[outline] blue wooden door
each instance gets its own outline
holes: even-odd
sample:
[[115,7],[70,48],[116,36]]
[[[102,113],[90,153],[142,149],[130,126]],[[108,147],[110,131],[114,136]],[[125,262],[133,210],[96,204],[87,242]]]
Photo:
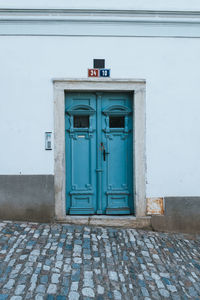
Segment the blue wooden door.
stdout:
[[66,142],[66,204],[67,214],[128,214],[133,213],[133,137],[132,105],[131,95],[126,93],[100,93],[67,93],[65,101],[65,120]]

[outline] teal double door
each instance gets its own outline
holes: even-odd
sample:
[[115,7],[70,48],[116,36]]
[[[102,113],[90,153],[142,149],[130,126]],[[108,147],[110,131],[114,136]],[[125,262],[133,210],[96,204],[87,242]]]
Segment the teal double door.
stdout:
[[65,126],[66,148],[66,214],[109,214],[113,215],[133,213],[133,122],[132,115],[133,117],[131,94],[127,93],[118,93],[110,92],[100,93],[96,92],[92,93],[80,92],[82,93],[67,93],[65,99]]

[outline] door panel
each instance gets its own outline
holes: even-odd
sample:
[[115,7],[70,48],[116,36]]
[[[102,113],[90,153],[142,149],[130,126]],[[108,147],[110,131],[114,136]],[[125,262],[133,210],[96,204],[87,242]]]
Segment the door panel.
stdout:
[[68,93],[66,97],[66,115],[65,113],[66,125],[66,201],[67,213],[74,214],[94,214],[96,211],[96,174],[95,170],[96,164],[96,125],[95,120],[96,96],[92,94],[88,94]]
[[[90,173],[91,171],[90,164],[91,154],[90,156],[91,148],[91,144],[90,140],[86,138],[86,136],[84,132],[80,132],[76,137],[71,140],[72,147],[71,151],[72,155],[72,161],[71,159],[72,167],[72,187],[76,185],[79,189],[84,190],[87,185],[91,183]],[[79,154],[82,152],[83,156]]]
[[106,159],[103,163],[103,186],[102,186],[104,198],[104,210],[106,214],[129,214],[133,212],[133,191],[132,186],[133,178],[132,169],[133,165],[132,158],[132,111],[130,95],[128,94],[117,94],[105,93],[102,99],[102,125],[102,138],[103,142],[106,146]]
[[124,93],[66,93],[66,160],[66,201],[67,213],[74,214],[128,214],[133,213],[133,163],[132,159],[133,155],[132,124],[132,106],[131,95]]
[[107,158],[107,165],[106,167],[108,171],[108,187],[112,187],[112,189],[121,189],[125,183],[127,186],[127,165],[126,161],[127,151],[127,142],[126,142],[121,134],[111,134],[107,140],[107,146],[109,154]]

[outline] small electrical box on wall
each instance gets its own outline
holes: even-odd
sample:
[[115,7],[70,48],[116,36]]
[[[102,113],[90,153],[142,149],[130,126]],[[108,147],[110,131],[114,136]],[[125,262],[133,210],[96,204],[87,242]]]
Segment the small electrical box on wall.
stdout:
[[52,132],[45,132],[45,150],[52,150]]

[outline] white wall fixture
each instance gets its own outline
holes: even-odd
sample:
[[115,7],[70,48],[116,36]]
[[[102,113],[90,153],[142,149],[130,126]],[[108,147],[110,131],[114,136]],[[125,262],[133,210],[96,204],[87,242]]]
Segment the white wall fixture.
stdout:
[[52,150],[52,132],[45,132],[45,150]]

